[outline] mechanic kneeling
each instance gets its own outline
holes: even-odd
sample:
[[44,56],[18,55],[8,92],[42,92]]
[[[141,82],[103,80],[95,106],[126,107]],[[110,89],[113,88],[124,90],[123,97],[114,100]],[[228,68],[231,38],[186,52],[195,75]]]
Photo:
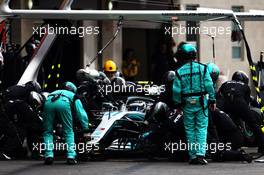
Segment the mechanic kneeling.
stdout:
[[53,131],[54,121],[57,120],[62,123],[63,133],[67,147],[67,164],[72,165],[77,164],[76,158],[75,145],[73,127],[73,119],[72,112],[76,113],[76,118],[80,123],[83,129],[84,133],[88,130],[88,117],[85,111],[81,102],[75,94],[77,90],[76,86],[70,82],[65,82],[61,90],[57,90],[51,93],[48,97],[44,105],[43,116],[43,123],[44,131],[43,135],[44,139],[44,144],[46,145],[45,156],[45,164],[50,166],[53,162],[54,153],[53,152]]
[[256,140],[258,144],[258,152],[260,153],[264,153],[264,135],[261,130],[260,125],[257,120],[251,113],[249,104],[250,100],[250,89],[248,85],[249,80],[247,75],[243,72],[242,71],[238,71],[233,74],[232,79],[233,80],[225,82],[220,88],[219,91],[220,97],[222,97],[223,101],[223,110],[229,114],[234,120],[239,119],[241,119],[246,122],[246,123],[250,128],[253,132],[256,138]]
[[[3,93],[3,97],[4,107],[5,111],[1,117],[6,122],[2,124],[6,126],[5,127],[11,129],[7,129],[5,134],[7,137],[5,143],[0,146],[5,149],[1,150],[12,158],[21,158],[25,156],[22,146],[26,137],[28,147],[31,152],[34,153],[33,147],[33,143],[36,142],[41,134],[41,128],[42,124],[41,120],[38,115],[36,109],[32,109],[42,105],[44,98],[40,93],[41,88],[37,81],[31,81],[23,85],[15,85],[10,87]],[[35,106],[35,100],[37,100],[37,106]],[[32,157],[37,156],[37,155],[32,155]]]

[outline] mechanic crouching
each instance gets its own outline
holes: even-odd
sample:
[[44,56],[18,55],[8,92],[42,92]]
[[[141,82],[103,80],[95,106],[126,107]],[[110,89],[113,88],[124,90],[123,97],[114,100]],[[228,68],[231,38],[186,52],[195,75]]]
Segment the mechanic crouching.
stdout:
[[[222,111],[217,108],[216,109],[215,111],[209,111],[208,119],[209,121],[208,128],[208,132],[207,139],[208,145],[212,145],[216,144],[217,145],[225,144],[225,148],[224,149],[208,150],[208,153],[211,157],[213,161],[246,161],[251,164],[253,158],[242,149],[240,148],[243,146],[244,140],[243,136],[239,129],[232,119],[229,116],[229,115]],[[207,66],[215,88],[216,88],[216,83],[218,80],[220,74],[220,70],[218,66],[216,64],[212,63],[208,63]],[[229,147],[227,146],[229,143]]]
[[[53,150],[54,147],[53,142],[53,128],[55,120],[61,122],[64,136],[67,147],[67,164],[72,165],[77,164],[75,148],[76,148],[74,137],[73,124],[73,120],[76,118],[80,123],[83,129],[84,133],[88,131],[88,117],[85,111],[81,102],[77,97],[75,93],[76,93],[77,89],[75,85],[70,82],[65,82],[61,90],[57,90],[51,93],[48,97],[44,105],[43,114],[43,122],[44,122],[43,126],[44,130],[43,134],[45,147],[46,147],[45,154],[45,160],[44,164],[51,165],[53,162],[54,155]],[[75,115],[77,116],[73,116],[73,112]]]
[[[4,107],[0,117],[2,129],[5,136],[4,143],[1,143],[0,150],[10,158],[24,158],[27,151],[28,157],[32,153],[31,157],[35,156],[39,156],[37,154],[33,155],[34,152],[33,147],[33,143],[38,141],[41,134],[42,123],[41,119],[38,114],[38,107],[41,106],[44,101],[44,97],[40,94],[41,88],[39,84],[35,81],[31,81],[23,85],[15,85],[8,88],[3,94],[3,101]],[[25,151],[25,144],[23,143],[27,143],[27,149],[29,150]]]
[[241,71],[238,71],[233,74],[232,79],[233,80],[225,82],[220,88],[219,91],[220,97],[222,100],[222,106],[223,110],[229,114],[232,118],[233,120],[242,119],[250,128],[253,132],[255,136],[258,146],[258,152],[260,153],[264,153],[264,135],[261,130],[260,124],[257,120],[257,118],[252,115],[249,104],[250,102],[250,89],[248,85],[249,81],[248,77],[245,73]]

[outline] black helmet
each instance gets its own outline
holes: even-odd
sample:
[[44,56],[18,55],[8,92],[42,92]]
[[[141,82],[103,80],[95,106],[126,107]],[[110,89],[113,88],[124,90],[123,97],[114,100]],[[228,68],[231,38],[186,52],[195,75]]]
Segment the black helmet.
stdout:
[[103,83],[107,84],[111,84],[111,82],[104,72],[100,71],[99,70],[99,75],[101,76],[99,76]]
[[121,72],[117,71],[115,74],[116,77],[120,77],[123,78],[123,74]]
[[242,71],[237,71],[233,74],[232,79],[232,80],[245,83],[246,84],[250,83],[249,82],[249,79],[247,75],[247,74]]
[[184,61],[191,60],[195,60],[197,55],[197,51],[195,46],[189,43],[183,42],[181,42],[178,46],[175,56],[178,62],[179,61]]
[[176,76],[175,71],[169,71],[165,73],[163,77],[163,83],[166,85],[171,84],[169,83],[173,82],[173,80],[174,80]]
[[31,91],[41,92],[41,88],[40,84],[36,81],[30,81],[26,83],[25,86],[31,89]]
[[152,112],[151,117],[157,121],[164,121],[166,117],[164,116],[166,116],[169,109],[166,103],[161,102],[157,102],[159,103],[156,103]]
[[120,77],[115,77],[111,82],[112,85],[117,85],[121,87],[126,85],[126,83],[124,79]]
[[28,96],[28,101],[31,106],[35,108],[42,106],[45,100],[43,96],[40,94],[34,91],[31,91],[29,97]]
[[31,43],[26,44],[25,49],[26,49],[26,53],[29,55],[32,55],[33,54],[35,49],[36,49],[36,45],[34,43],[30,42]]
[[79,69],[76,73],[76,77],[78,82],[81,83],[85,81],[89,81],[93,82],[91,81],[98,79],[100,75],[98,71],[93,69]]

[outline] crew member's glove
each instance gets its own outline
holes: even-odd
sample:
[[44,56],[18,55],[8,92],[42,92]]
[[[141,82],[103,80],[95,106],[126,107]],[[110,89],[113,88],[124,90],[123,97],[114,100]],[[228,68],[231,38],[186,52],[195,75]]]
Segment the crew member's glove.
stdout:
[[149,123],[146,119],[143,123],[146,125],[149,125]]

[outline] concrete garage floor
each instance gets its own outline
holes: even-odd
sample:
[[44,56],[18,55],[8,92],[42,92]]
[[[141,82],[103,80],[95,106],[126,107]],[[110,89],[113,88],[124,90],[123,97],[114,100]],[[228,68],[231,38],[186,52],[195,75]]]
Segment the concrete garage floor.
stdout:
[[151,162],[144,160],[114,159],[116,160],[111,160],[96,162],[83,162],[79,164],[74,166],[70,166],[66,165],[64,161],[57,161],[51,166],[45,166],[42,161],[0,161],[0,175],[50,175],[94,175],[174,175],[178,174],[187,175],[226,175],[263,175],[264,171],[264,163],[251,163],[251,164],[240,162],[216,163],[209,163],[208,165],[204,166],[189,165],[188,163],[164,162]]

